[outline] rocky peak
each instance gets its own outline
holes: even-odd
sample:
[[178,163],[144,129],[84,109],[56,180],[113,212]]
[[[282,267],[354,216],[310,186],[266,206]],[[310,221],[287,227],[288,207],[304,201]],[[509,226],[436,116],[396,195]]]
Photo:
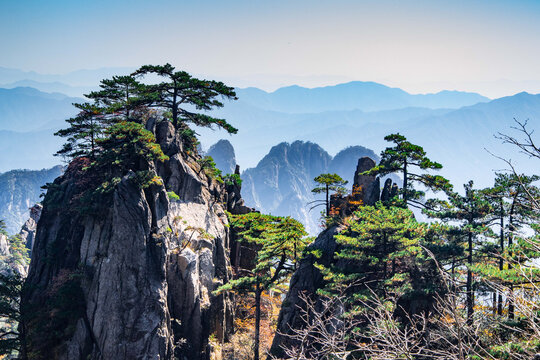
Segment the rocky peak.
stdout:
[[30,216],[23,225],[19,234],[23,242],[29,250],[31,252],[34,244],[35,234],[38,222],[41,215],[42,209],[42,205],[38,203],[30,208]]
[[[136,184],[134,171],[126,173],[111,193],[109,202],[101,206],[99,213],[86,213],[77,206],[81,192],[93,183],[92,175],[82,169],[88,164],[84,158],[75,159],[61,177],[57,178],[47,192],[35,239],[26,290],[22,298],[23,312],[32,316],[23,317],[27,345],[23,357],[37,359],[209,359],[213,348],[208,340],[211,336],[219,342],[226,339],[232,328],[232,307],[227,295],[213,296],[213,291],[230,278],[228,221],[225,212],[228,195],[224,185],[207,175],[196,160],[200,157],[194,152],[184,151],[181,140],[169,122],[150,119],[145,126],[155,133],[157,141],[169,159],[164,163],[150,163],[148,167],[163,179],[163,184],[155,184],[143,189]],[[231,210],[243,205],[237,188]],[[169,198],[167,192],[174,192],[180,199]]]
[[209,148],[206,154],[212,157],[215,162],[217,168],[223,172],[223,174],[233,174],[236,166],[236,161],[235,152],[233,146],[228,140],[222,139],[216,143]]
[[376,166],[376,162],[372,159],[368,157],[363,157],[358,160],[357,168],[354,175],[353,192],[352,194],[355,200],[361,201],[363,205],[374,205],[379,200],[380,190],[380,181],[378,177],[373,175],[364,175],[362,174]]

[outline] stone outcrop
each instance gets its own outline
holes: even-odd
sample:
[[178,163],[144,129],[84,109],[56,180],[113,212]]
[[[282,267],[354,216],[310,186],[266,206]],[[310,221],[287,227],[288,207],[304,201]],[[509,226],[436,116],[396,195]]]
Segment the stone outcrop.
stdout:
[[374,160],[368,157],[361,157],[358,161],[355,173],[354,174],[351,194],[344,197],[338,194],[333,194],[330,199],[331,215],[345,217],[350,215],[360,206],[374,206],[380,199],[380,181],[379,177],[371,175],[363,175],[364,172],[373,168],[376,164]]
[[300,309],[303,303],[300,297],[300,293],[313,294],[324,285],[323,277],[320,271],[315,267],[315,263],[325,266],[329,265],[333,259],[333,255],[336,250],[337,245],[334,236],[340,232],[341,227],[335,226],[320,233],[313,243],[309,246],[310,250],[316,250],[320,251],[320,257],[317,258],[311,253],[301,261],[298,268],[291,278],[289,289],[283,302],[278,319],[278,323],[275,335],[270,352],[274,355],[279,357],[283,355],[282,348],[291,346],[291,339],[285,335],[291,333],[291,330],[303,326],[303,322]]
[[373,175],[364,175],[362,174],[376,166],[376,162],[372,159],[368,157],[363,157],[358,160],[357,167],[355,172],[353,186],[353,194],[354,200],[361,201],[363,205],[373,205],[380,199],[380,182],[379,178]]
[[[302,326],[301,310],[303,303],[299,296],[302,292],[309,295],[315,295],[318,289],[322,288],[324,284],[323,277],[315,262],[326,267],[331,265],[339,267],[345,265],[344,260],[334,260],[334,254],[338,246],[334,236],[344,229],[340,224],[329,228],[319,234],[315,240],[309,247],[308,255],[301,261],[297,270],[292,276],[289,289],[282,305],[278,320],[277,330],[272,344],[271,353],[276,356],[283,356],[282,347],[289,347],[293,345],[290,338],[286,336],[293,329]],[[351,215],[359,206],[374,206],[381,198],[380,179],[375,176],[369,176],[361,174],[375,166],[375,161],[367,156],[359,159],[355,173],[352,194],[345,197],[332,196],[331,201],[332,207],[340,212],[335,215],[343,217]],[[391,179],[386,179],[382,197],[388,196],[397,190],[397,185],[393,184]],[[312,253],[320,253],[317,259]]]
[[37,228],[37,224],[41,215],[42,209],[42,205],[38,203],[34,205],[34,206],[30,208],[30,216],[23,225],[19,234],[23,242],[29,250],[30,254],[34,244],[35,237],[35,233]]
[[[233,204],[228,201],[225,186],[205,174],[196,162],[197,156],[183,151],[181,143],[170,122],[147,121],[147,128],[155,132],[157,141],[170,160],[148,165],[164,182],[142,189],[134,182],[135,172],[128,172],[114,189],[106,206],[100,206],[98,212],[85,213],[73,205],[76,198],[94,180],[81,169],[88,164],[82,158],[71,163],[63,176],[57,178],[45,197],[43,211],[38,223],[27,284],[22,300],[23,314],[22,328],[26,336],[25,356],[29,359],[180,359],[190,360],[210,359],[212,347],[208,340],[211,335],[218,342],[226,340],[232,328],[232,305],[227,295],[216,296],[212,292],[231,277],[229,254],[229,230],[224,204],[229,204],[229,211],[244,211],[238,190]],[[170,190],[178,195],[180,200],[168,199]]]

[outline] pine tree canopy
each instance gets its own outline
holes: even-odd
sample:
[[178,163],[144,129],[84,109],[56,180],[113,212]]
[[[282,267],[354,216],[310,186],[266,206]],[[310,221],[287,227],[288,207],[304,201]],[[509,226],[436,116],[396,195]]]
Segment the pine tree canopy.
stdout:
[[379,175],[383,176],[393,173],[402,173],[403,179],[403,185],[401,191],[403,199],[406,205],[410,202],[417,205],[422,205],[417,200],[424,196],[424,192],[413,189],[413,183],[418,183],[433,191],[443,190],[444,191],[450,191],[452,187],[449,181],[442,176],[429,174],[422,172],[418,173],[413,169],[426,170],[438,170],[442,168],[442,165],[429,159],[422,147],[411,143],[403,136],[398,133],[389,135],[384,138],[387,142],[392,142],[396,145],[386,148],[381,154],[381,159],[378,165],[364,173],[364,175]]
[[171,112],[171,120],[177,129],[185,128],[185,124],[189,122],[195,125],[205,127],[211,127],[215,125],[222,128],[230,133],[236,133],[237,129],[230,125],[226,120],[213,117],[207,114],[193,112],[187,109],[190,106],[198,110],[207,111],[224,106],[219,97],[226,99],[235,100],[237,99],[234,88],[226,86],[224,83],[211,80],[202,80],[193,77],[185,71],[176,71],[175,67],[167,63],[164,65],[144,65],[132,74],[134,77],[141,77],[150,74],[156,74],[168,80],[157,84],[147,85],[148,93],[150,93],[152,98],[152,102],[151,106],[166,108]]
[[72,104],[81,111],[76,116],[65,121],[70,125],[68,128],[57,131],[54,135],[62,137],[67,137],[67,141],[59,151],[54,155],[59,156],[64,156],[68,158],[72,158],[80,156],[87,156],[94,158],[97,151],[97,141],[101,136],[107,123],[104,113],[104,109],[94,104],[86,103]]
[[121,114],[122,120],[128,121],[132,120],[133,111],[144,105],[148,104],[151,100],[151,96],[147,94],[146,86],[137,81],[133,76],[113,76],[112,79],[108,79],[102,80],[100,86],[101,90],[92,92],[86,95],[87,98],[94,100],[94,102],[105,109],[107,113],[117,116]]
[[292,273],[308,241],[305,237],[307,235],[302,224],[296,220],[289,217],[283,217],[253,213],[242,215],[230,215],[230,222],[231,228],[238,233],[239,241],[251,244],[257,248],[257,255],[253,270],[250,270],[248,275],[232,280],[221,287],[219,291],[233,290],[253,292],[257,283],[262,290],[267,290],[279,284]]

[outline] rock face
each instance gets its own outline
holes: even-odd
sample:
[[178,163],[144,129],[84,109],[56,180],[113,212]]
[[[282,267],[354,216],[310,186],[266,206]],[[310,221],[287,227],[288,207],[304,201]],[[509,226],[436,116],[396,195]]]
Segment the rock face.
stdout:
[[289,289],[282,305],[278,319],[278,323],[275,335],[270,352],[273,356],[283,356],[282,347],[288,347],[291,343],[290,339],[285,334],[289,334],[292,328],[300,328],[303,324],[301,317],[300,307],[303,303],[300,297],[300,293],[315,294],[317,290],[323,286],[323,277],[321,273],[315,266],[316,262],[327,267],[333,259],[333,255],[336,250],[337,245],[334,236],[340,232],[341,228],[337,227],[332,227],[320,233],[313,243],[310,246],[310,250],[319,250],[321,256],[318,258],[311,254],[304,258],[301,262],[298,268],[291,278]]
[[233,174],[236,167],[236,163],[235,152],[233,147],[231,143],[227,140],[222,139],[215,144],[210,147],[206,154],[212,157],[215,162],[218,169],[222,171],[223,174]]
[[[232,327],[232,310],[230,299],[224,295],[216,296],[211,293],[230,278],[228,221],[222,203],[227,202],[224,186],[204,174],[193,157],[183,152],[181,143],[169,122],[148,121],[147,128],[155,131],[157,141],[171,160],[153,165],[155,173],[163,179],[163,185],[153,185],[143,190],[133,181],[135,174],[130,172],[123,177],[112,193],[110,203],[96,214],[84,214],[69,205],[89,180],[83,173],[84,159],[75,160],[48,191],[36,235],[29,274],[22,300],[23,314],[22,327],[26,335],[25,357],[29,359],[210,359],[212,348],[208,340],[211,334],[218,342],[226,339]],[[173,191],[180,196],[180,201],[168,199],[167,191]]]
[[23,225],[19,234],[23,242],[29,250],[31,255],[31,253],[34,244],[36,229],[37,231],[37,224],[41,215],[42,210],[43,206],[39,203],[30,208],[30,216]]
[[372,169],[377,164],[374,160],[368,157],[363,157],[358,160],[357,168],[354,175],[353,190],[353,195],[355,199],[361,201],[363,205],[373,205],[380,199],[380,179],[374,176],[361,175],[366,171]]

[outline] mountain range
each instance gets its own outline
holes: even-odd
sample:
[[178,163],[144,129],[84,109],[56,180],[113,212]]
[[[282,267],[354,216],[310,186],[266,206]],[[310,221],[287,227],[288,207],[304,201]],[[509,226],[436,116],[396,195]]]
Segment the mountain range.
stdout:
[[[496,133],[512,133],[513,118],[521,120],[529,119],[530,129],[538,128],[540,115],[540,96],[524,93],[492,100],[475,93],[452,91],[444,91],[434,94],[410,94],[401,89],[388,87],[377,83],[356,81],[343,84],[310,89],[292,85],[270,93],[256,88],[236,89],[239,99],[212,113],[217,116],[223,117],[239,129],[238,134],[229,137],[224,132],[197,128],[204,149],[224,138],[230,141],[236,151],[236,161],[244,168],[253,167],[278,143],[300,140],[316,143],[333,156],[347,146],[362,145],[378,153],[388,145],[382,138],[389,133],[400,132],[416,143],[424,147],[430,157],[444,165],[442,173],[458,185],[472,178],[480,186],[491,185],[492,171],[504,167],[504,163],[489,154],[484,148],[497,155],[515,160],[522,171],[532,166],[528,159],[521,158],[516,150],[493,138]],[[53,166],[60,161],[51,155],[63,141],[52,135],[74,111],[70,103],[82,99],[26,88],[0,89],[0,150],[4,154],[0,159],[0,172],[16,168],[36,169]],[[63,75],[47,75],[0,68],[0,82],[8,86],[31,85],[50,91],[61,90],[68,92],[79,87],[97,85],[98,79],[131,69],[106,69],[81,71]]]
[[341,111],[361,109],[368,112],[397,109],[409,107],[421,107],[434,109],[439,108],[456,108],[481,102],[489,101],[489,99],[476,93],[453,91],[443,91],[433,94],[410,94],[400,88],[393,88],[374,82],[354,81],[338,85],[312,88],[293,86],[284,87],[270,93],[256,88],[237,89],[237,95],[241,101],[263,110],[291,113],[317,113],[329,111]]

